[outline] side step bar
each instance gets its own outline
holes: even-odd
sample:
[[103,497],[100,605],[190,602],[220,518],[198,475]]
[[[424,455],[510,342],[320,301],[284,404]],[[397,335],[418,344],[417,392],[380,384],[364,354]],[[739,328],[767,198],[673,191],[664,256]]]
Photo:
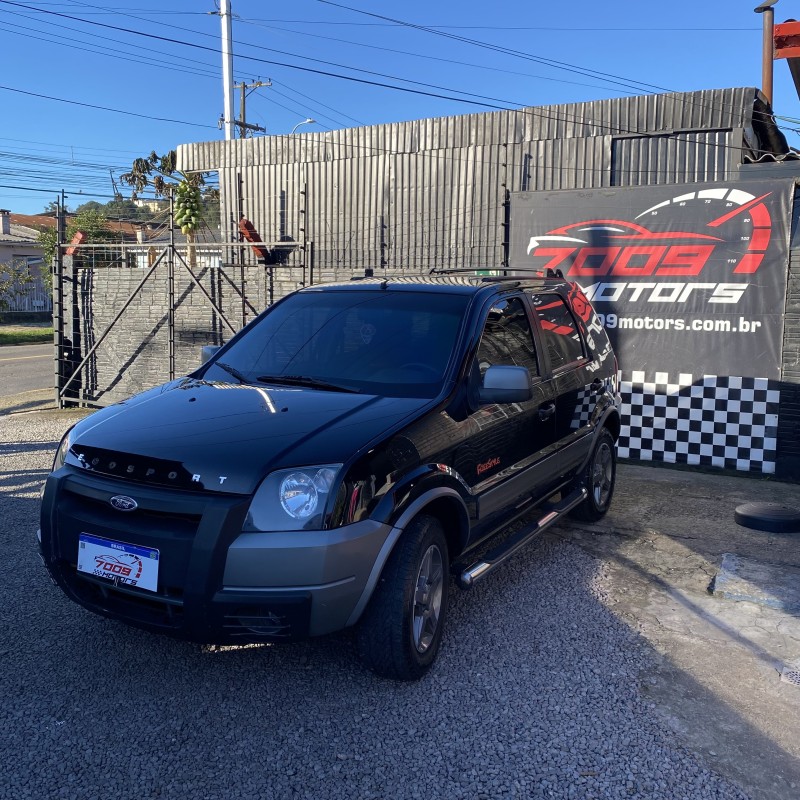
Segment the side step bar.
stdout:
[[543,506],[544,515],[529,525],[521,529],[506,540],[484,554],[483,558],[460,573],[458,577],[458,585],[463,589],[469,589],[479,580],[483,578],[557,521],[573,508],[585,500],[588,495],[586,488],[580,487],[556,503]]

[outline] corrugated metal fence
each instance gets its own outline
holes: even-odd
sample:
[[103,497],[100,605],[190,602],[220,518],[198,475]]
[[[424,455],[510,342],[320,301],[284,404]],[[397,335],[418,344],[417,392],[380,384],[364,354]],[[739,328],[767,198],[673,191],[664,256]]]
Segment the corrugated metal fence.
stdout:
[[[507,257],[508,192],[723,180],[736,174],[747,132],[751,130],[756,89],[730,89],[678,94],[649,96],[430,119],[336,131],[184,145],[178,151],[181,170],[219,172],[223,222],[228,228],[223,240],[236,240],[236,223],[242,214],[252,222],[264,240],[294,242],[304,247],[313,242],[317,280],[347,277],[370,266],[387,272],[427,270],[432,267],[500,267]],[[296,280],[277,271],[278,295],[296,287]]]

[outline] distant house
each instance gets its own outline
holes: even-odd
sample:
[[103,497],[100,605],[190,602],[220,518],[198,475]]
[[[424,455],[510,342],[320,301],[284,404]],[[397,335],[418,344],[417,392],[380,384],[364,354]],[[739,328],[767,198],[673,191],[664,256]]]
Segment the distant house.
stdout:
[[137,199],[133,201],[138,208],[142,208],[153,213],[157,213],[169,209],[169,200],[160,198],[155,199]]
[[[19,215],[12,215],[8,210],[0,209],[0,273],[7,273],[10,267],[22,268],[33,278],[32,282],[23,287],[21,291],[5,298],[6,312],[43,312],[52,310],[52,297],[42,277],[45,266],[43,260],[43,250],[38,241],[38,230],[34,227],[16,222]],[[54,220],[43,215],[42,220]],[[39,216],[29,218],[38,220]]]

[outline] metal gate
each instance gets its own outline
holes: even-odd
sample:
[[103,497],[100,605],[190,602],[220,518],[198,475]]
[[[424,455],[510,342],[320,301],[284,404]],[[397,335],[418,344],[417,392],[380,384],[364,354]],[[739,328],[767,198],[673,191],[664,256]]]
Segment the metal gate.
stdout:
[[58,406],[105,406],[196,369],[202,345],[221,345],[267,306],[289,291],[314,283],[314,242],[261,242],[258,247],[246,242],[179,241],[171,224],[167,239],[120,244],[66,244],[63,234],[63,215],[59,215],[59,241],[54,267],[53,308],[55,348],[55,391]]

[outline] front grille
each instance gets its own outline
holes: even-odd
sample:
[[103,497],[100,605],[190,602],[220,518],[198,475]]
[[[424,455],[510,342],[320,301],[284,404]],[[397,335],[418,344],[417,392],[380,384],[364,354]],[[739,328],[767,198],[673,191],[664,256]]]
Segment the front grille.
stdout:
[[[198,641],[225,635],[221,630],[223,610],[215,611],[210,605],[212,592],[220,590],[228,547],[241,530],[245,503],[242,497],[217,494],[211,496],[152,486],[144,487],[81,472],[66,472],[46,491],[43,509],[43,554],[52,575],[72,598],[90,610],[144,628]],[[153,591],[77,570],[82,540],[91,546],[120,544],[126,552],[138,552],[135,548],[158,551],[157,590]],[[127,495],[138,504],[132,511],[119,510],[108,502],[117,495]],[[264,630],[267,623],[252,623],[253,628]],[[239,606],[245,600],[237,598],[234,605]]]
[[[62,481],[55,509],[57,536],[54,550],[55,566],[67,586],[79,602],[100,612],[132,622],[168,630],[178,630],[184,626],[184,594],[193,547],[204,512],[217,498],[200,497],[177,490],[167,490],[154,487],[142,488],[81,473]],[[83,533],[113,542],[159,550],[158,587],[156,592],[121,584],[77,570],[77,558],[80,540]],[[134,511],[120,511],[110,505],[109,498],[122,493],[131,495],[139,505]]]
[[[132,520],[141,520],[143,525],[151,526],[154,522],[162,524],[166,521],[171,525],[176,524],[182,526],[179,532],[187,534],[195,532],[203,514],[180,509],[176,510],[169,509],[157,510],[141,505],[134,512],[122,512],[115,510],[105,498],[86,494],[79,491],[75,491],[69,485],[65,490],[63,497],[72,499],[79,505],[92,508],[102,517],[107,517],[109,524],[113,526],[123,517]],[[130,491],[135,494],[134,490]]]
[[226,638],[232,641],[249,642],[270,641],[274,642],[294,640],[308,635],[311,606],[311,598],[308,592],[291,596],[287,595],[277,596],[256,603],[236,604],[226,609],[223,618],[223,629]]
[[183,591],[180,587],[159,586],[159,593],[151,593],[144,590],[116,586],[110,582],[77,571],[77,565],[60,562],[62,577],[79,600],[89,605],[130,621],[137,621],[169,629],[178,629],[182,627],[184,614]]

